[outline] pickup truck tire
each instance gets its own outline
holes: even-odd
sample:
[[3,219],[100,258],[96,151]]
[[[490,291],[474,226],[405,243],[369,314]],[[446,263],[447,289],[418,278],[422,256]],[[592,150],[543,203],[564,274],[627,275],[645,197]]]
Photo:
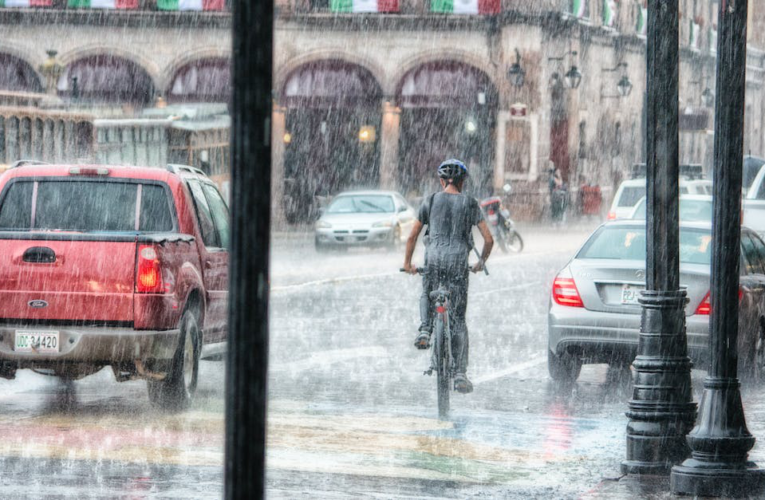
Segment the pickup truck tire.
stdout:
[[200,333],[196,311],[192,309],[186,309],[180,321],[180,331],[179,344],[170,368],[165,379],[158,381],[151,380],[147,381],[149,398],[154,405],[164,410],[173,411],[180,411],[189,407],[196,389],[198,379],[200,352]]

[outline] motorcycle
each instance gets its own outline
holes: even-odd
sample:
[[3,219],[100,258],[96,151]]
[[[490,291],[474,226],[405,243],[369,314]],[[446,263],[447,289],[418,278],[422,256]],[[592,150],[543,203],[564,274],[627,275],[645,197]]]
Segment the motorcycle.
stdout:
[[[516,229],[514,223],[510,217],[510,211],[503,206],[501,197],[494,196],[485,199],[481,201],[480,205],[487,223],[501,250],[505,253],[509,251],[517,253],[522,251],[524,246],[523,239]],[[505,192],[509,191],[506,187]]]

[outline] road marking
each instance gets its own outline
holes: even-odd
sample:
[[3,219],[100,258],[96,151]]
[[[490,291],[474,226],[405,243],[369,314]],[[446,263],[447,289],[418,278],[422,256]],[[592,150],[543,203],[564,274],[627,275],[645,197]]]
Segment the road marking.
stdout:
[[513,375],[546,363],[547,359],[546,355],[541,355],[523,363],[518,364],[501,371],[494,371],[482,376],[473,377],[472,379],[473,385],[476,385],[492,381],[511,375]]
[[352,281],[370,279],[393,276],[399,273],[392,273],[384,273],[360,275],[324,279],[311,281],[289,285],[277,286],[273,286],[269,289],[272,292],[291,291],[309,287],[330,284],[334,284]]
[[320,367],[324,367],[335,363],[362,358],[373,357],[388,358],[388,351],[382,346],[364,346],[364,347],[330,350],[315,352],[308,357],[300,360],[283,363],[272,363],[269,371],[288,371],[296,373]]
[[506,287],[491,290],[487,290],[471,294],[470,293],[470,297],[477,297],[494,294],[495,293],[514,290],[529,288],[541,285],[544,283],[541,280],[532,282]]

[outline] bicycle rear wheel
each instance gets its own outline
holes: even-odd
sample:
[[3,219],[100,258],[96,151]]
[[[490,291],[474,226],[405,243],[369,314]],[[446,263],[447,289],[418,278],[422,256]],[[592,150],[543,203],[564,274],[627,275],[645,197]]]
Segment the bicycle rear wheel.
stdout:
[[450,410],[451,371],[449,366],[448,353],[448,347],[445,340],[444,323],[442,318],[438,317],[436,323],[436,343],[435,347],[436,351],[437,379],[437,388],[438,410],[439,418],[447,418]]

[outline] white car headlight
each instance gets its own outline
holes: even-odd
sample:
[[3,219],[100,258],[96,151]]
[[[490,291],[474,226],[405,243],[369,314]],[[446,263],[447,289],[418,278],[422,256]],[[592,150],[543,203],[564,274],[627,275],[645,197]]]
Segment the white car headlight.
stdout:
[[371,226],[375,228],[388,227],[392,227],[393,225],[392,221],[388,220],[382,220],[384,221],[379,221],[375,223]]
[[331,224],[325,221],[321,220],[320,220],[316,222],[316,228],[319,229],[327,229],[332,227]]

